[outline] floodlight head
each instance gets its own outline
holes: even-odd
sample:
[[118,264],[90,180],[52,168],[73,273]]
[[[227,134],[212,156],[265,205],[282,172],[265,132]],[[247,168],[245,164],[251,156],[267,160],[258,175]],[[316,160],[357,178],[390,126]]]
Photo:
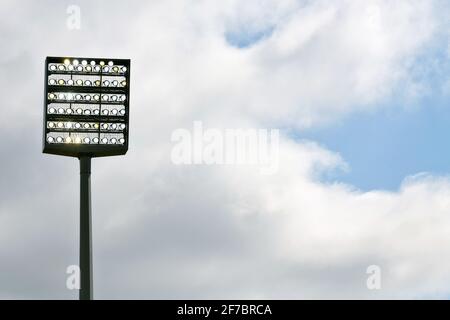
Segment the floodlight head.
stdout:
[[95,157],[122,155],[126,153],[128,149],[129,126],[130,60],[126,59],[108,59],[73,57],[47,57],[45,63],[44,129],[43,148],[44,153],[76,157],[88,156]]

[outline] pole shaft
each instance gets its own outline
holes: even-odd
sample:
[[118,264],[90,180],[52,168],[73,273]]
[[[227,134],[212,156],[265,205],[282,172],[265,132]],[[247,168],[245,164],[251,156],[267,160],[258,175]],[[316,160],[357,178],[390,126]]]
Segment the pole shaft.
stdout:
[[79,293],[80,300],[90,300],[93,298],[92,275],[92,238],[91,225],[92,221],[91,216],[91,184],[90,180],[91,170],[91,157],[80,157],[80,237],[80,283],[81,287]]

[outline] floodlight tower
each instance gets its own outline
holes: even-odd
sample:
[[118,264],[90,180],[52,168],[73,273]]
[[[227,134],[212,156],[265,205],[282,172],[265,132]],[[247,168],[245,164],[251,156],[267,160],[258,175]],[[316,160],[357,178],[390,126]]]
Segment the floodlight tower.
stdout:
[[91,161],[92,157],[100,157],[126,154],[128,147],[129,127],[130,59],[108,59],[69,57],[47,57],[45,63],[44,131],[43,142],[43,153],[74,157],[78,158],[80,162],[80,265],[81,277],[80,300],[89,300],[93,298],[92,275],[91,191],[90,185]]

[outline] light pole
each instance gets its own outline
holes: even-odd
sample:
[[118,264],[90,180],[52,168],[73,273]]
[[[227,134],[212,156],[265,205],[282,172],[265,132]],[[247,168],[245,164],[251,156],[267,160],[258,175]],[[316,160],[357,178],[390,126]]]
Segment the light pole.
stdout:
[[79,158],[80,164],[80,259],[80,268],[81,272],[80,287],[80,300],[90,300],[93,298],[92,265],[92,231],[91,204],[91,185],[90,181],[91,169],[91,157],[87,156],[83,156]]
[[43,153],[74,157],[78,157],[80,164],[80,267],[81,277],[80,300],[92,300],[93,294],[91,194],[91,158],[126,154],[128,148],[129,126],[130,60],[124,59],[107,59],[68,57],[47,57],[45,63],[44,131],[43,142]]

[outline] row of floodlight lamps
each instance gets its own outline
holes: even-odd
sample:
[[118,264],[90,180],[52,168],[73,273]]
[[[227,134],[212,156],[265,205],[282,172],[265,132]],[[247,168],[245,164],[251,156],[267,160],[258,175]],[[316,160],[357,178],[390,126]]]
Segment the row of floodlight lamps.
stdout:
[[46,124],[49,129],[58,129],[62,130],[67,129],[74,130],[72,129],[78,130],[83,129],[88,130],[92,130],[92,129],[96,130],[100,129],[108,131],[121,131],[125,130],[126,126],[124,123],[102,123],[78,122],[51,122],[51,121]]
[[104,136],[101,140],[97,137],[92,138],[86,137],[85,138],[79,137],[74,137],[68,136],[64,138],[60,136],[55,137],[53,136],[48,136],[47,138],[47,142],[50,143],[61,143],[70,144],[74,143],[75,144],[99,144],[100,142],[103,144],[119,144],[123,145],[125,143],[125,139],[123,138],[118,138],[120,139],[114,138],[115,137],[109,139],[105,137]]
[[[73,115],[71,114],[86,115],[88,116],[93,115],[100,115],[100,109],[85,109],[79,108],[75,109],[67,108],[68,109],[62,108],[57,108],[51,107],[47,110],[49,114],[64,114]],[[102,109],[101,114],[105,116],[110,116],[108,115],[117,116],[124,116],[126,113],[125,109],[118,110],[116,109],[108,110],[110,109]]]
[[52,78],[48,80],[49,85],[68,86],[73,86],[98,87],[102,86],[103,87],[126,87],[126,80],[121,81],[113,80],[114,81],[104,80],[102,83],[100,80],[90,81],[92,80],[87,80],[83,81],[82,79],[75,80],[71,79],[66,80],[62,79],[54,79]]
[[83,60],[80,62],[77,60],[70,61],[69,59],[65,59],[63,63],[55,63],[49,64],[49,70],[55,72],[59,71],[64,72],[68,71],[73,72],[103,73],[124,74],[127,70],[126,66],[115,65],[113,61],[109,61],[107,64],[103,61],[100,61],[97,65],[96,61],[91,61]]
[[124,102],[126,99],[126,95],[122,94],[123,95],[107,94],[83,94],[65,93],[59,92],[61,93],[48,93],[48,100],[73,101],[99,101],[101,100],[105,102]]

